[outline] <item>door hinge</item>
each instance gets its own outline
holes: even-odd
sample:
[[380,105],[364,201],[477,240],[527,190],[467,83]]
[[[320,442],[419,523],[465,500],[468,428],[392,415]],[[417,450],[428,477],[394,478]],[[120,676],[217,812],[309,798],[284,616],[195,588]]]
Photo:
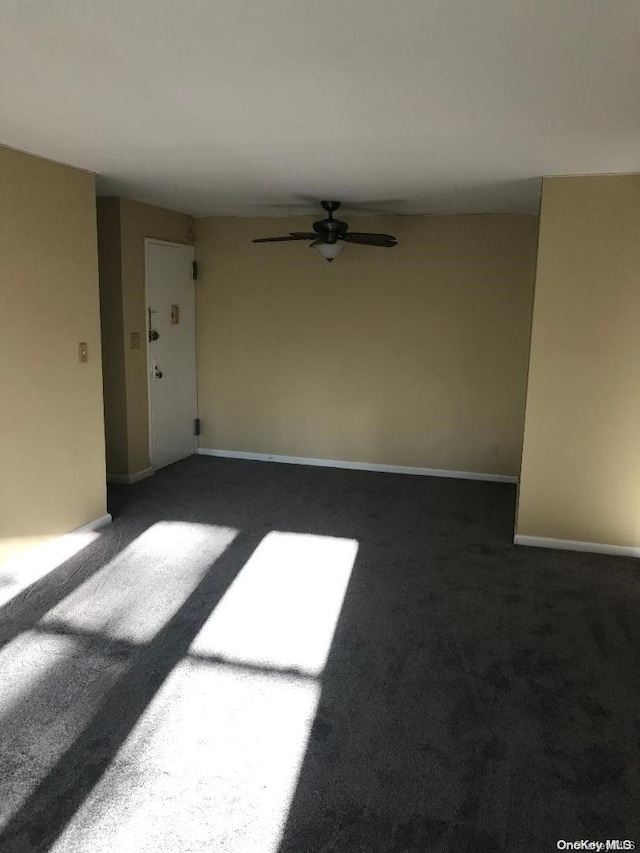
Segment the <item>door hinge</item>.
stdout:
[[197,261],[193,261],[192,264],[192,278],[195,282],[198,278],[198,265]]
[[194,419],[194,434],[195,436],[199,436],[201,427],[199,418]]

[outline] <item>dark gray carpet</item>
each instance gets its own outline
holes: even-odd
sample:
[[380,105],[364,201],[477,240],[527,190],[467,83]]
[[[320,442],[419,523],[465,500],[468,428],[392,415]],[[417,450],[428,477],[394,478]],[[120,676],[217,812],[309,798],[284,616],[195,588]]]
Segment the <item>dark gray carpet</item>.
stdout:
[[639,715],[640,583],[637,561],[521,548],[511,545],[515,489],[504,485],[199,458],[178,464],[133,487],[112,489],[113,524],[96,541],[0,609],[0,847],[1,853],[203,851],[270,853],[481,853],[553,851],[558,840],[640,839]]

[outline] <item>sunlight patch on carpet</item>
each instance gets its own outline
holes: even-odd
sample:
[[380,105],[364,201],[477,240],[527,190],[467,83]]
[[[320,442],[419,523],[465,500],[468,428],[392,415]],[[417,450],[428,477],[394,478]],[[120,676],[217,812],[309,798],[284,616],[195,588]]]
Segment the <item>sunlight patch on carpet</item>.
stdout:
[[190,651],[200,656],[219,656],[230,662],[236,661],[315,676],[320,676],[325,666],[358,548],[356,540],[275,531],[266,536],[238,576],[192,645]]
[[0,567],[0,606],[6,604],[84,549],[100,537],[99,531],[79,531],[55,538],[35,547],[29,548],[4,562]]
[[358,548],[356,540],[276,532],[266,536],[240,572],[192,644],[188,654],[167,679],[98,784],[51,849],[51,853],[79,849],[90,839],[93,853],[193,850],[245,850],[257,853],[277,853],[307,750],[322,690],[321,677],[328,657]]
[[163,521],[153,525],[132,542],[106,566],[90,578],[48,613],[42,624],[62,622],[81,633],[96,633],[108,639],[139,643],[149,642],[174,614],[212,565],[229,546],[239,532],[235,529],[210,525],[173,521]]

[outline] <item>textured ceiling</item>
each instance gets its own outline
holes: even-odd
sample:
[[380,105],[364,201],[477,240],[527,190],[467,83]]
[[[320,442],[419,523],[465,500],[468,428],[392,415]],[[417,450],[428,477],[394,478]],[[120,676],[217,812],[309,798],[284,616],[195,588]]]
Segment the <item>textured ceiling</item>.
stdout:
[[299,212],[316,199],[334,197],[375,213],[440,213],[537,210],[540,175],[640,171],[640,0],[373,0],[180,0],[63,0],[2,0],[0,30],[0,143],[97,172],[99,191],[151,202],[194,214],[280,215]]

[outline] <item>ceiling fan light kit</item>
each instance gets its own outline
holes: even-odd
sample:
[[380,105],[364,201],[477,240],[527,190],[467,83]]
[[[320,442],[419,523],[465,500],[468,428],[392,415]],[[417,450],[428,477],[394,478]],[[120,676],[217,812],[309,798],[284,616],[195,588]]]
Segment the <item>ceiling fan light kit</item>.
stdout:
[[315,248],[322,257],[329,262],[331,262],[341,254],[345,247],[345,243],[337,242],[332,244],[321,241],[316,241],[310,245]]
[[304,240],[312,241],[309,245],[315,248],[323,258],[331,262],[343,251],[345,243],[383,247],[394,247],[398,243],[394,236],[386,234],[363,232],[349,232],[347,223],[333,218],[333,212],[339,208],[341,203],[337,201],[322,201],[321,206],[328,214],[327,218],[313,222],[313,232],[290,232],[288,236],[267,238],[255,238],[253,243],[272,242],[284,242]]

